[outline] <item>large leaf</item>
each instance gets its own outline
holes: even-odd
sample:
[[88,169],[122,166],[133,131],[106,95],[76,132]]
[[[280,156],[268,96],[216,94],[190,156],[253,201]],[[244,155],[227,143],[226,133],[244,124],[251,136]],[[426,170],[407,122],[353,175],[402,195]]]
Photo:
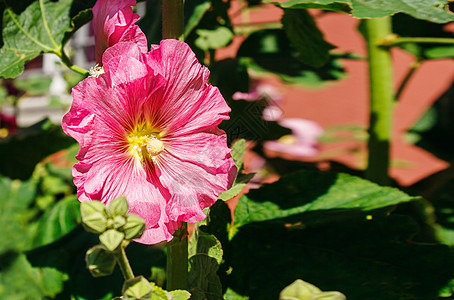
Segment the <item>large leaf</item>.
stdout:
[[0,299],[32,300],[49,299],[44,296],[47,296],[53,298],[63,290],[64,283],[68,278],[63,274],[52,268],[35,268],[30,265],[24,254],[15,254],[9,253],[9,254],[0,258]]
[[364,214],[373,210],[401,203],[416,199],[396,189],[387,187],[383,187],[363,179],[346,174],[339,174],[324,172],[301,171],[283,177],[279,181],[264,186],[257,190],[253,190],[247,195],[241,197],[235,210],[234,221],[234,229],[249,223],[259,222],[284,218],[297,215],[301,225],[330,222],[334,219],[359,214]]
[[79,202],[74,194],[70,196],[66,197],[59,201],[44,213],[44,214],[40,219],[37,225],[37,229],[33,243],[33,247],[44,245],[55,241],[75,228],[80,221]]
[[347,11],[344,5],[348,5],[352,10],[352,16],[359,18],[375,18],[389,16],[401,12],[412,16],[419,19],[428,20],[437,23],[445,23],[454,21],[454,14],[448,10],[448,0],[427,0],[423,1],[419,0],[290,0],[283,2],[265,1],[277,5],[283,8],[322,8],[341,11]]
[[292,45],[295,49],[297,53],[296,58],[303,63],[317,68],[322,66],[327,63],[330,57],[328,52],[335,47],[324,40],[322,32],[318,28],[310,14],[305,10],[284,9],[284,15],[282,18],[283,27]]
[[335,222],[314,228],[304,228],[268,222],[249,224],[241,228],[239,233],[233,238],[225,265],[229,267],[230,273],[223,285],[230,288],[238,294],[248,296],[252,299],[278,299],[279,291],[300,277],[324,290],[334,290],[342,292],[350,300],[375,300],[390,299],[397,300],[420,299],[435,299],[454,276],[454,253],[447,246],[414,243],[408,241],[417,230],[416,224],[408,217],[379,215],[370,219],[359,217]]
[[190,291],[192,295],[191,299],[196,300],[206,299],[211,300],[223,299],[222,294],[222,286],[217,272],[222,259],[223,252],[221,244],[214,235],[208,234],[203,231],[203,227],[198,227],[191,238],[189,257],[189,273],[188,278]]
[[72,19],[78,12],[75,8],[80,9],[87,8],[88,2],[94,1],[85,1],[61,0],[57,1],[45,0],[25,1],[3,0],[0,8],[3,16],[2,33],[3,44],[0,50],[0,77],[13,78],[20,74],[23,70],[26,62],[36,57],[41,53],[53,53],[60,54],[65,37],[65,33],[70,31],[74,26],[78,27],[89,19],[89,17],[78,15],[73,24]]

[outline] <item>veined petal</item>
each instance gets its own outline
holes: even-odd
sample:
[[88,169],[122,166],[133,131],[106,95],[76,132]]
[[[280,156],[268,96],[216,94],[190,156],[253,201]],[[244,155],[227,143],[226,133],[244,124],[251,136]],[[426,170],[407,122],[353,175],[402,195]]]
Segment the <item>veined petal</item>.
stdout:
[[169,219],[174,221],[197,222],[206,217],[202,210],[206,207],[211,206],[217,199],[218,195],[232,185],[236,169],[231,169],[223,173],[221,172],[216,173],[207,171],[197,164],[189,162],[183,161],[167,153],[163,153],[156,168],[156,172],[162,184],[169,192],[171,199],[167,202],[166,213],[169,217]]
[[159,48],[157,47],[150,51],[146,57],[146,64],[156,61],[161,61],[162,65],[162,74],[166,80],[165,86],[156,93],[151,100],[147,103],[146,110],[151,122],[159,123],[162,127],[166,128],[166,134],[181,135],[204,130],[211,127],[216,126],[223,120],[228,119],[228,113],[230,109],[223,98],[218,89],[208,84],[209,70],[198,62],[194,54],[188,45],[183,42],[175,40],[162,40]]
[[96,63],[101,64],[102,62],[102,54],[107,48],[121,41],[131,41],[137,44],[143,52],[147,52],[147,42],[145,36],[138,26],[134,24],[139,18],[138,14],[133,13],[131,6],[136,6],[136,0],[98,0],[92,9],[93,15],[93,22],[95,38]]

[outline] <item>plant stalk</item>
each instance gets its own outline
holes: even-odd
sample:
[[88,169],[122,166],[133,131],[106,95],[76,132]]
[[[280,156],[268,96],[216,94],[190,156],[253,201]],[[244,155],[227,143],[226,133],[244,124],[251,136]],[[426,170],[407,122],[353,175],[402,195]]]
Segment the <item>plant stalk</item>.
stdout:
[[54,53],[59,56],[63,64],[73,71],[82,75],[87,76],[89,72],[86,70],[76,65],[72,64],[72,63],[67,56],[63,49],[60,49],[62,50],[58,53]]
[[129,261],[126,255],[125,250],[123,245],[120,245],[114,252],[115,257],[125,279],[126,280],[131,279],[135,277],[131,267],[129,263]]
[[434,44],[447,45],[454,44],[454,38],[445,38],[423,37],[396,37],[384,42],[383,44],[387,46],[395,46],[400,44],[411,43],[417,43]]
[[178,231],[174,235],[173,239],[167,246],[167,278],[166,289],[170,291],[178,289],[188,290],[188,241],[187,224],[182,221],[182,225]]
[[184,39],[184,0],[162,0],[162,33],[163,39],[175,39],[183,41]]
[[380,43],[392,35],[391,17],[385,17],[383,18],[365,20],[366,36],[369,56],[368,59],[369,66],[370,100],[370,116],[368,150],[369,148],[368,165],[365,174],[366,178],[381,185],[390,185],[390,178],[388,172],[390,161],[390,145],[392,133],[392,119],[394,99],[393,91],[392,62],[389,48],[380,46]]

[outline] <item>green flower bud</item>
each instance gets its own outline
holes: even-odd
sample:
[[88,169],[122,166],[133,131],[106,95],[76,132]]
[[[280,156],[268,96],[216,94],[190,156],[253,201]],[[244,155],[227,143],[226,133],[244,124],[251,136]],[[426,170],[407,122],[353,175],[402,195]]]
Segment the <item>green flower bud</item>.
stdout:
[[120,245],[123,240],[125,236],[125,234],[114,229],[109,229],[100,235],[99,238],[100,241],[108,250],[113,251]]
[[93,277],[98,277],[110,275],[113,272],[116,262],[114,254],[112,252],[108,251],[101,246],[97,245],[87,251],[85,259],[88,268]]
[[[153,286],[143,276],[139,276],[125,281],[123,288],[123,299],[125,300],[148,299],[152,299]],[[168,299],[167,298],[162,299]]]
[[126,216],[127,212],[128,212],[129,208],[128,202],[124,196],[122,196],[113,200],[112,200],[107,208],[107,214],[109,217],[120,216]]
[[141,237],[142,234],[145,229],[145,221],[141,218],[138,216],[134,214],[129,214],[126,219],[126,223],[121,230],[125,233],[125,238],[129,240],[134,239]]

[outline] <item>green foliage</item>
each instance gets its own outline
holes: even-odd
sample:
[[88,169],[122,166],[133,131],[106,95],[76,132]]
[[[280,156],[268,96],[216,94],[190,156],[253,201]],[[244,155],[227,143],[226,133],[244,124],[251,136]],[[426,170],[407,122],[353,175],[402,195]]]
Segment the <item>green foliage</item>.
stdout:
[[323,35],[316,25],[311,15],[305,10],[284,9],[284,14],[282,20],[283,27],[292,45],[296,51],[296,58],[304,64],[318,68],[327,63],[329,59],[329,50],[336,48],[324,40]]
[[[321,173],[306,171],[302,171],[285,176],[273,184],[264,185],[261,189],[251,191],[241,197],[235,210],[233,231],[246,224],[279,219],[301,214],[297,219],[305,226],[328,223],[338,218],[367,213],[366,212],[396,204],[416,200],[395,188],[382,187],[361,178],[345,174],[338,174],[325,172]],[[338,215],[339,210],[344,212]]]
[[[393,32],[403,37],[420,37],[443,38],[452,38],[453,34],[445,30],[443,24],[436,24],[428,21],[418,20],[403,14],[398,14],[393,17]],[[399,45],[399,47],[413,54],[420,59],[431,59],[454,58],[454,46],[449,44],[443,45],[444,44],[416,43],[406,43]]]
[[190,242],[189,255],[189,276],[188,278],[190,291],[192,295],[191,299],[198,300],[206,299],[210,300],[223,299],[222,292],[222,286],[217,271],[222,260],[223,252],[221,244],[214,235],[203,232],[204,228],[200,227],[195,230]]
[[0,51],[0,56],[2,59],[0,62],[0,77],[13,78],[19,75],[23,70],[26,62],[36,57],[42,52],[60,54],[64,45],[63,41],[67,32],[87,21],[86,17],[82,23],[80,15],[72,22],[72,17],[76,13],[73,8],[78,3],[81,8],[80,2],[94,2],[92,1],[77,1],[67,0],[53,1],[49,0],[19,1],[9,1],[2,1],[0,8],[3,18],[2,36],[3,42]]
[[[342,55],[331,53],[327,61],[323,58],[317,58],[321,62],[326,62],[322,67],[317,68],[304,64],[300,61],[301,53],[291,46],[291,42],[288,38],[286,33],[281,29],[268,29],[258,31],[253,33],[243,42],[238,51],[238,57],[250,58],[246,62],[249,67],[257,71],[266,72],[271,72],[280,76],[282,80],[291,83],[312,87],[320,87],[326,82],[340,79],[346,76],[342,67],[339,61]],[[294,38],[300,42],[305,38],[293,32]],[[319,46],[325,49],[330,47],[321,45]],[[307,45],[303,49],[311,50]]]
[[301,8],[319,8],[338,11],[348,12],[350,7],[353,16],[359,18],[377,18],[392,15],[401,12],[412,16],[419,19],[428,20],[437,23],[445,23],[454,21],[454,14],[448,11],[448,0],[430,0],[426,1],[412,0],[289,0],[283,2],[265,1],[285,8],[290,8],[294,9]]

